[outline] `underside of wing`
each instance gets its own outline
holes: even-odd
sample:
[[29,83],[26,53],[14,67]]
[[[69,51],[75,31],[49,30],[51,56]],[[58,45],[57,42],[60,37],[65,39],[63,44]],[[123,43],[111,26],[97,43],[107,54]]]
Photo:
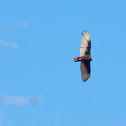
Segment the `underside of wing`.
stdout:
[[85,81],[87,81],[90,76],[90,61],[81,61],[80,67],[81,71],[82,80]]
[[80,56],[89,55],[90,55],[91,41],[90,34],[86,31],[85,30],[82,34],[82,37],[80,51]]

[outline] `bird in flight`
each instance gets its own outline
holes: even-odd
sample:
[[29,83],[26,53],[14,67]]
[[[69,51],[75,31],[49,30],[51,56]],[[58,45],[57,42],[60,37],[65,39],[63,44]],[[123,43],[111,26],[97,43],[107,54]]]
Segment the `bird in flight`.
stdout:
[[90,61],[94,60],[95,59],[91,58],[90,54],[91,44],[91,40],[90,35],[87,31],[83,31],[82,36],[81,43],[80,52],[80,56],[82,57],[75,57],[74,60],[75,62],[79,62],[80,60],[81,64],[80,62],[80,67],[82,79],[84,82],[87,81],[90,76],[90,70],[91,72],[90,65]]

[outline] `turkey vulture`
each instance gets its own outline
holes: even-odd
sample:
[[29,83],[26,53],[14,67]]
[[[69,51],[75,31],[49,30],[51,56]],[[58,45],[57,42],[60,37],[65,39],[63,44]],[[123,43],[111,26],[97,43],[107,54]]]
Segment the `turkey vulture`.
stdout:
[[90,76],[90,70],[91,72],[90,67],[90,61],[94,60],[95,59],[91,58],[90,54],[91,42],[90,34],[86,31],[83,31],[82,36],[81,44],[80,51],[80,56],[82,57],[75,57],[74,60],[76,62],[82,61],[81,62],[80,66],[82,79],[84,81],[87,81]]

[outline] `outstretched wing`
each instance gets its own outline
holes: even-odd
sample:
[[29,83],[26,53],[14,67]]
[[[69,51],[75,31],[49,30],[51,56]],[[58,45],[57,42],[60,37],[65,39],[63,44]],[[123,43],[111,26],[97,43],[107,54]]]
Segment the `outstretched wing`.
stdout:
[[90,35],[87,31],[83,31],[82,36],[81,45],[80,49],[80,53],[81,57],[85,55],[90,55],[91,41]]
[[80,67],[81,71],[82,80],[85,81],[87,81],[90,76],[90,70],[91,72],[90,67],[90,61],[86,60],[88,61],[81,61]]

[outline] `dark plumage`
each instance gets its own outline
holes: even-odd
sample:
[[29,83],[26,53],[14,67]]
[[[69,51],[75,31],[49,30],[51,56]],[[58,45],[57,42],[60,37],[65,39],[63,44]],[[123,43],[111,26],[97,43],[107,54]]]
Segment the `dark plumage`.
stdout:
[[95,59],[92,59],[90,55],[91,43],[90,34],[86,31],[85,30],[82,34],[82,38],[81,42],[80,53],[81,57],[75,57],[74,60],[76,62],[82,61],[81,62],[80,66],[82,79],[84,81],[87,81],[90,76],[90,70],[91,72],[90,65],[90,61]]

